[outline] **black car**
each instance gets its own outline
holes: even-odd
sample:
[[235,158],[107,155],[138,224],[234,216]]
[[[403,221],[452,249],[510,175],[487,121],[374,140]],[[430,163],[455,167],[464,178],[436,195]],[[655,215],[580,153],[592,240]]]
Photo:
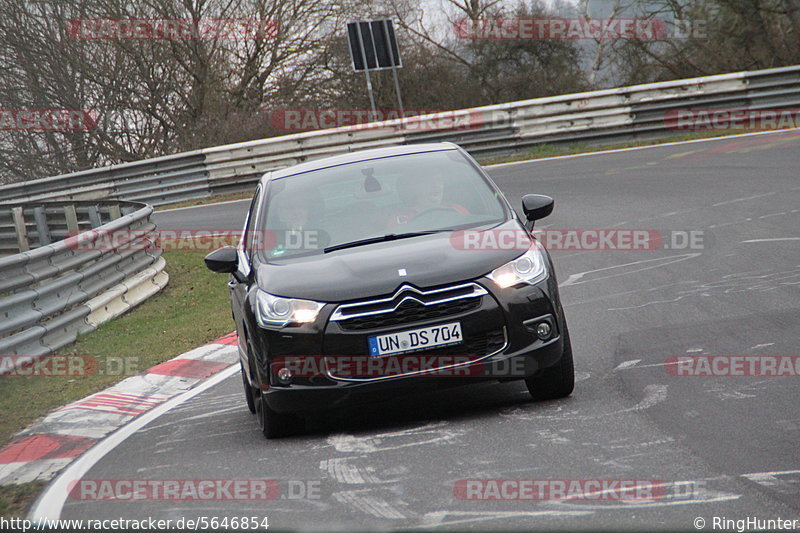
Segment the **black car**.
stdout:
[[305,415],[346,403],[383,399],[408,392],[483,381],[524,379],[534,399],[552,399],[570,395],[574,386],[573,360],[567,326],[549,253],[532,237],[533,222],[552,213],[552,198],[528,194],[521,199],[527,222],[523,223],[490,177],[462,148],[448,142],[384,148],[331,157],[269,172],[261,179],[248,212],[240,246],[217,249],[204,259],[212,271],[231,274],[229,285],[246,399],[267,439],[298,430]]

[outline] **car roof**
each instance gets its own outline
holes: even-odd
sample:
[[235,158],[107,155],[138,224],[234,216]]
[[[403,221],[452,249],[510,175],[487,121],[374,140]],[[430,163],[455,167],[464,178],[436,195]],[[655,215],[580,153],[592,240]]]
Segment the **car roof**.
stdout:
[[279,178],[283,178],[299,174],[345,164],[401,155],[421,153],[434,151],[453,150],[460,149],[455,143],[444,142],[440,143],[427,143],[408,145],[403,145],[357,151],[348,153],[314,160],[267,172],[262,178],[262,183]]

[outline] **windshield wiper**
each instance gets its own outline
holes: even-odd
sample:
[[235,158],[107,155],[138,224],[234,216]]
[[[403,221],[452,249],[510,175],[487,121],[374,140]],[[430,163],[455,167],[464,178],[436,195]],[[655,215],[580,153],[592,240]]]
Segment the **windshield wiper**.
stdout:
[[331,246],[324,249],[324,253],[329,253],[334,251],[376,243],[396,240],[438,233],[450,230],[431,230],[429,231],[413,232],[397,234],[388,234],[350,242]]

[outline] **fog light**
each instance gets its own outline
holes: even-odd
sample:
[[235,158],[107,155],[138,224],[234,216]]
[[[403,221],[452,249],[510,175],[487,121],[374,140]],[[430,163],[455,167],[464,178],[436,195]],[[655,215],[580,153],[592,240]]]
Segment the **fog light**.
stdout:
[[540,322],[536,328],[536,333],[540,340],[544,340],[549,339],[551,332],[551,325],[547,322]]
[[289,383],[292,379],[293,375],[292,371],[287,368],[283,367],[277,371],[277,376],[280,381],[285,384]]

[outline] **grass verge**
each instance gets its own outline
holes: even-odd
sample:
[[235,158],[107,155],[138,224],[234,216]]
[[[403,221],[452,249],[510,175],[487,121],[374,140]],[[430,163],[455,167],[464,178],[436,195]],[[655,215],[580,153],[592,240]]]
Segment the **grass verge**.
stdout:
[[[58,354],[92,356],[97,362],[97,372],[90,375],[33,377],[1,377],[0,384],[0,447],[5,446],[15,434],[56,408],[108,387],[121,380],[230,332],[233,328],[224,276],[215,275],[206,269],[203,263],[204,252],[195,251],[164,251],[170,281],[165,289],[125,315],[100,326],[95,332],[81,337],[74,343],[60,350]],[[0,516],[18,516],[32,501],[44,484],[29,484],[0,487]]]
[[44,482],[34,482],[21,485],[5,486],[0,486],[0,517],[22,517],[33,500],[46,485]]
[[165,210],[204,205],[229,201],[251,199],[255,188],[255,184],[252,191],[245,191],[237,193],[232,193],[177,202],[162,205],[155,207],[155,211],[161,211]]

